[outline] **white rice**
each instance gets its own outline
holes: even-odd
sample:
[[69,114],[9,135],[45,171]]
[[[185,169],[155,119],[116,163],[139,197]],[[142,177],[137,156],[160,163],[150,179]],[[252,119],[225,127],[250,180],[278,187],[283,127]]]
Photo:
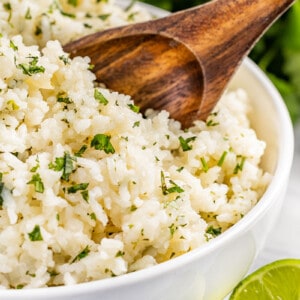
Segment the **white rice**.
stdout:
[[2,33],[0,40],[0,176],[0,288],[32,288],[79,283],[123,274],[152,266],[192,250],[204,244],[240,220],[258,202],[271,177],[258,166],[266,145],[258,139],[248,120],[250,106],[246,93],[242,90],[227,92],[206,122],[198,121],[187,131],[182,130],[179,123],[170,119],[166,111],[147,113],[147,119],[138,113],[130,97],[97,87],[93,73],[89,69],[89,59],[78,57],[72,60],[63,52],[61,44],[93,31],[151,17],[137,5],[125,12],[111,1],[78,1],[78,8],[63,1],[10,0],[0,5],[0,29]]

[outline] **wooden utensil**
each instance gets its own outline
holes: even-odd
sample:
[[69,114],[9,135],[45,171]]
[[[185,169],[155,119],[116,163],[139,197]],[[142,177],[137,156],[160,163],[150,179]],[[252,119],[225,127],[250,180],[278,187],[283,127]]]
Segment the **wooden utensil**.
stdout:
[[188,127],[197,119],[205,119],[213,108],[242,60],[265,31],[295,0],[215,0],[202,5],[173,14],[161,19],[115,28],[89,35],[68,44],[63,48],[73,56],[90,56],[98,81],[105,83],[108,88],[130,95],[141,108],[165,109],[170,112],[171,117],[180,121],[184,127]]

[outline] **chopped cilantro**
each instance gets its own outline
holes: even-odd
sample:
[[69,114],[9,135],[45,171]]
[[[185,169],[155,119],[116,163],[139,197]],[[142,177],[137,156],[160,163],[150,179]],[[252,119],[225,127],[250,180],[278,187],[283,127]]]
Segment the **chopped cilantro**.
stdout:
[[33,59],[28,63],[30,64],[19,64],[18,67],[19,68],[23,70],[23,74],[31,76],[34,74],[40,73],[44,73],[45,72],[45,68],[43,66],[39,66],[37,65],[38,61],[38,57],[34,56],[35,57],[30,57],[28,58]]
[[78,1],[76,0],[68,0],[68,4],[69,4],[75,7],[78,5]]
[[200,159],[202,166],[203,171],[206,172],[207,172],[209,168],[207,162],[204,157],[201,157]]
[[65,92],[59,92],[57,96],[57,102],[68,104],[71,104],[72,102]]
[[173,193],[181,193],[185,191],[173,181],[171,179],[169,182],[171,185],[171,187],[167,187],[164,173],[161,170],[161,187],[163,195],[167,195]]
[[173,222],[168,228],[169,228],[171,236],[175,235],[174,234],[178,228]]
[[9,12],[9,16],[8,17],[7,22],[10,22],[12,15],[12,10],[11,5],[8,1],[7,3],[3,3],[3,8]]
[[107,20],[111,15],[112,14],[102,14],[97,17],[103,21]]
[[18,284],[16,287],[16,289],[23,289],[24,287],[24,285],[22,284]]
[[206,122],[206,126],[211,127],[219,125],[219,123],[214,121],[213,117],[217,116],[218,113],[216,112],[212,113],[211,113],[208,118]]
[[29,172],[36,172],[40,166],[38,157],[36,160],[37,164],[29,170],[31,171]]
[[77,157],[81,157],[87,149],[87,145],[83,145],[74,155]]
[[71,156],[69,152],[65,152],[64,156],[62,157],[58,157],[55,159],[55,163],[51,163],[49,164],[49,168],[54,170],[57,171],[63,171],[63,173],[61,177],[63,180],[68,181],[71,174],[75,169],[74,162],[75,160],[76,162],[76,157]]
[[125,252],[120,250],[116,253],[115,257],[120,257],[124,256]]
[[63,55],[62,55],[58,57],[60,58],[59,59],[62,61],[64,61],[62,62],[66,65],[70,63],[69,58],[67,56]]
[[179,140],[180,144],[183,151],[187,151],[192,150],[192,145],[191,147],[190,142],[194,141],[196,138],[196,136],[190,137],[185,139],[181,136],[180,135]]
[[37,37],[38,36],[42,34],[42,30],[40,26],[37,25],[34,33]]
[[140,121],[136,121],[135,123],[134,121],[133,128],[141,126],[140,125]]
[[29,182],[26,183],[29,184],[33,184],[36,192],[41,193],[45,192],[44,191],[44,185],[40,176],[37,172],[36,174],[34,174]]
[[233,174],[238,174],[238,172],[243,170],[244,165],[246,158],[247,157],[242,156],[240,162],[236,164],[236,165],[234,169]]
[[11,9],[11,5],[8,1],[7,3],[3,3],[3,7],[6,9],[4,10],[11,11],[12,7]]
[[90,183],[79,183],[81,184],[76,184],[67,188],[67,192],[70,194],[76,193],[77,191],[81,191],[86,190],[89,184]]
[[108,104],[108,100],[104,96],[98,89],[95,89],[94,92],[94,96],[95,100],[96,100],[100,103],[104,105],[107,105]]
[[209,226],[206,231],[206,233],[210,234],[215,237],[216,236],[220,235],[222,233],[222,229],[219,227],[215,228],[217,227]]
[[77,255],[76,255],[74,259],[73,259],[71,263],[73,263],[82,259],[86,257],[90,252],[89,246],[87,246]]
[[89,23],[85,23],[82,25],[86,28],[90,28],[88,29],[92,28],[92,25],[88,24]]
[[222,155],[217,164],[220,168],[222,166],[224,162],[228,152],[226,151],[224,151]]
[[10,48],[11,48],[15,51],[19,50],[18,49],[18,47],[14,44],[12,40],[10,40]]
[[96,220],[96,214],[94,212],[90,214],[90,218],[93,220]]
[[133,104],[128,104],[128,106],[133,112],[138,113],[140,109],[139,107]]
[[11,99],[12,100],[7,101],[7,105],[11,107],[11,109],[15,111],[15,110],[19,110],[20,107],[19,106],[15,101]]
[[29,239],[32,241],[42,241],[43,239],[42,235],[41,234],[40,227],[39,225],[35,225],[34,230],[33,228],[32,232],[28,233]]
[[60,9],[59,12],[60,10],[61,15],[71,18],[75,19],[76,17],[76,15],[74,14],[68,13]]
[[91,147],[93,147],[97,150],[104,150],[106,154],[113,153],[111,154],[115,153],[115,150],[113,146],[110,141],[111,137],[107,135],[103,134],[96,134],[91,142]]
[[87,190],[85,190],[81,192],[82,197],[87,203],[89,200],[89,191]]
[[131,205],[130,210],[132,212],[136,211],[137,209],[136,205]]
[[183,166],[180,167],[176,169],[178,170],[175,171],[180,172],[185,168]]
[[30,8],[28,7],[25,15],[25,19],[28,20],[32,19]]

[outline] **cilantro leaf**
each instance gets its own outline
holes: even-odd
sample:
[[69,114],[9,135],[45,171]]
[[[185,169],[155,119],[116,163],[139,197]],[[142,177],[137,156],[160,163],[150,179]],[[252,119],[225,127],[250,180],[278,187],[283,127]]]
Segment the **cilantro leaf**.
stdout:
[[45,192],[44,191],[44,185],[40,176],[41,175],[37,173],[35,174],[34,174],[29,182],[26,183],[29,184],[33,184],[36,192],[41,193]]
[[196,136],[190,137],[185,139],[181,136],[180,135],[179,140],[180,144],[183,151],[187,151],[192,150],[192,146],[189,144],[196,139]]
[[90,252],[89,246],[87,246],[77,255],[76,255],[74,259],[73,259],[71,263],[73,263],[82,259],[87,256]]
[[95,89],[94,92],[94,96],[95,100],[96,100],[100,103],[104,105],[107,105],[108,103],[108,101],[101,92],[97,89]]
[[110,141],[111,138],[112,137],[104,134],[97,134],[97,136],[96,134],[91,142],[91,147],[93,147],[97,150],[103,150],[106,154],[113,153],[111,154],[115,153],[115,150],[113,146]]
[[32,232],[28,233],[29,239],[32,241],[42,241],[43,239],[40,229],[40,226],[39,225],[35,225],[34,230],[33,228]]

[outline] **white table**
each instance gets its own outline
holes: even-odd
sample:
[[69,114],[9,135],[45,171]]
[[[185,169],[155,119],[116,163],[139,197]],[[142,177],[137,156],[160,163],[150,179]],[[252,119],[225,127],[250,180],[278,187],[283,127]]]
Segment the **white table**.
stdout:
[[272,230],[264,248],[255,261],[251,271],[256,269],[261,266],[278,259],[287,258],[300,258],[300,121],[295,128],[295,154],[288,187],[281,213],[273,230]]

